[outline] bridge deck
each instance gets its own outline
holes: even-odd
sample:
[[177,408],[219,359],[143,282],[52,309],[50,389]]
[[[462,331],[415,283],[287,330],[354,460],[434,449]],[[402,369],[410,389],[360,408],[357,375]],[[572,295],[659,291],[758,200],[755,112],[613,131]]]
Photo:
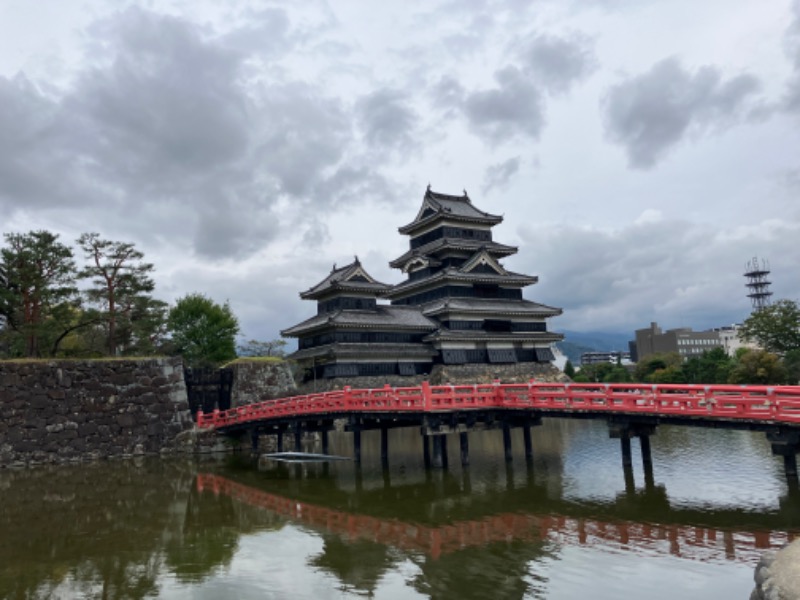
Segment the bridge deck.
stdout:
[[800,428],[800,386],[681,385],[553,383],[530,382],[522,384],[488,384],[431,386],[425,382],[420,386],[341,390],[275,399],[208,414],[198,413],[197,426],[225,431],[289,420],[338,417],[350,415],[391,416],[413,422],[425,415],[444,415],[477,411],[501,411],[516,415],[573,417],[582,418],[615,415],[657,418],[659,422],[677,422],[710,426],[729,426],[753,429],[781,426]]

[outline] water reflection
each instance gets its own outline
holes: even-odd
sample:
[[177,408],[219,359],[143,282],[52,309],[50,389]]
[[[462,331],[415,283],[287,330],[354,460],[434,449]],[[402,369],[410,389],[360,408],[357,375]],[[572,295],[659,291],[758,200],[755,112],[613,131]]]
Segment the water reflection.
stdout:
[[[556,422],[534,430],[534,460],[526,462],[521,452],[511,465],[504,461],[500,431],[471,435],[471,466],[463,468],[452,459],[450,471],[424,469],[419,431],[393,431],[390,437],[391,467],[381,467],[378,436],[364,435],[364,464],[344,463],[291,465],[243,460],[204,463],[160,461],[123,462],[0,473],[4,510],[0,512],[0,598],[288,597],[329,598],[356,595],[380,597],[485,598],[573,597],[578,590],[592,589],[593,598],[616,598],[622,592],[649,598],[723,598],[747,594],[752,580],[752,567],[763,549],[784,545],[800,528],[798,491],[787,489],[780,466],[759,434],[693,433],[665,428],[653,440],[653,473],[647,477],[639,460],[627,475],[622,471],[618,446],[598,424]],[[351,440],[345,434],[331,439],[332,452],[346,454]],[[450,457],[458,457],[458,438],[451,440]]]

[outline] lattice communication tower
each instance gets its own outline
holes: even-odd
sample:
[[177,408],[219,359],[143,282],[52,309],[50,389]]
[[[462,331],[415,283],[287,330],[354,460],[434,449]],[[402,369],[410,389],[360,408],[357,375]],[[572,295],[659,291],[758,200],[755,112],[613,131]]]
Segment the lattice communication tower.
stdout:
[[760,261],[756,256],[753,259],[747,262],[745,276],[748,281],[746,285],[750,293],[746,295],[751,299],[753,311],[757,311],[769,306],[772,293],[768,290],[771,283],[768,279],[770,273],[769,264],[765,259]]

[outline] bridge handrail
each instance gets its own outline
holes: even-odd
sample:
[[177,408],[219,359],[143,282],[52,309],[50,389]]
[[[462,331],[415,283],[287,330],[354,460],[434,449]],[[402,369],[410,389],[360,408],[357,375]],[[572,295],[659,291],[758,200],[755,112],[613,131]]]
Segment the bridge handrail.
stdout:
[[532,380],[526,383],[461,384],[432,386],[426,381],[419,386],[358,389],[352,388],[272,399],[206,414],[198,410],[197,426],[201,428],[216,428],[294,416],[364,412],[423,413],[441,411],[485,409],[529,409],[631,413],[753,419],[800,424],[800,386],[613,383],[577,383],[539,382]]

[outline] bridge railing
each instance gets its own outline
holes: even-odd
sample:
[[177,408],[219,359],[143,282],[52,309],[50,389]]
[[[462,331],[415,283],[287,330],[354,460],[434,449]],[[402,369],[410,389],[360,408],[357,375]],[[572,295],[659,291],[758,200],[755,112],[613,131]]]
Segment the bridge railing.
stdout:
[[759,386],[660,384],[546,383],[531,381],[527,383],[430,386],[427,382],[413,387],[358,389],[345,388],[340,390],[268,400],[206,415],[198,411],[197,423],[200,428],[219,428],[250,422],[307,415],[361,412],[411,412],[416,413],[498,408],[502,409],[613,412],[760,420],[800,424],[800,386]]

